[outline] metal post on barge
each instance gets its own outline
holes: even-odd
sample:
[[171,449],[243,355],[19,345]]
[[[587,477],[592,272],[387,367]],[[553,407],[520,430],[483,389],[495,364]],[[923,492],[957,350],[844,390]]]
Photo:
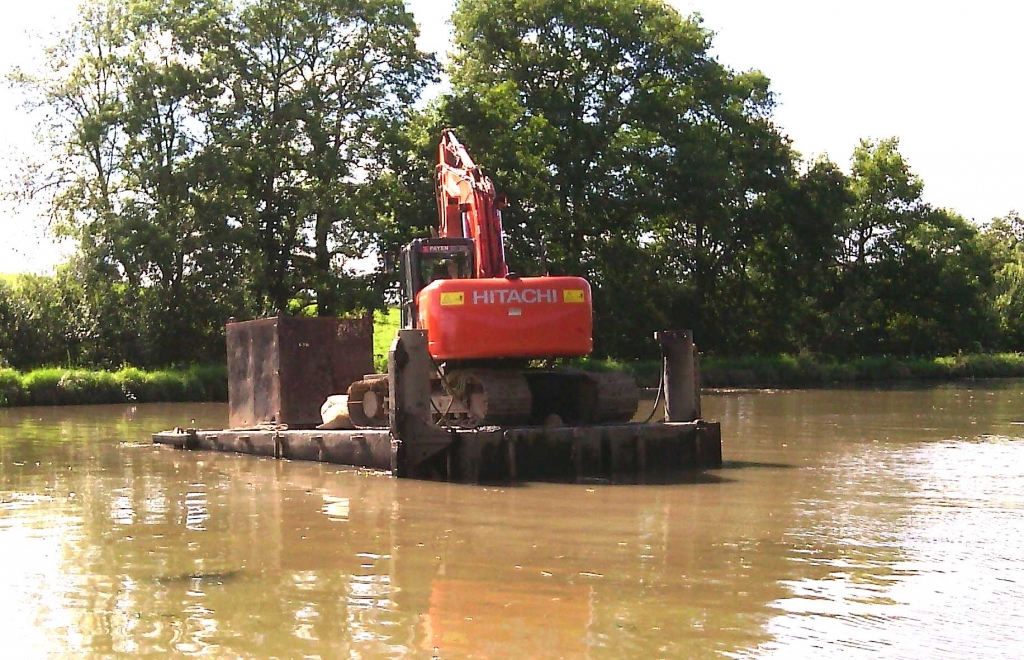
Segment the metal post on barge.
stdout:
[[663,355],[662,378],[665,400],[665,422],[692,422],[700,418],[700,390],[695,349],[691,330],[669,330],[655,333],[655,338],[661,346]]

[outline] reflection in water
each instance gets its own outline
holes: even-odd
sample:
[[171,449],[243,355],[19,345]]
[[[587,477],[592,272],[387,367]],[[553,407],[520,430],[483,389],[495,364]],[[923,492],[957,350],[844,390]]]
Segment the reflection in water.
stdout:
[[[979,442],[962,440],[929,444],[901,453],[898,472],[910,480],[915,489],[876,494],[878,506],[903,505],[904,515],[899,526],[879,529],[872,538],[877,551],[836,566],[825,576],[792,584],[793,596],[776,604],[788,613],[772,621],[769,628],[776,640],[769,646],[783,656],[798,648],[810,652],[823,629],[834,643],[833,655],[846,655],[847,647],[895,657],[1019,657],[1020,627],[1014,615],[1024,596],[1024,567],[1019,542],[1024,536],[1024,469],[1020,469],[1021,446],[1015,438],[991,437]],[[892,617],[898,616],[904,626],[892,626]],[[859,542],[858,547],[871,547],[870,543]]]
[[1022,636],[1013,613],[1024,594],[1024,476],[1020,382],[921,390],[741,393],[706,398],[705,410],[723,421],[727,466],[709,478],[655,486],[533,484],[503,489],[409,481],[335,466],[156,448],[146,442],[149,432],[195,418],[201,427],[223,426],[224,406],[137,406],[0,411],[0,634],[16,643],[10,658],[137,656],[517,658],[780,657],[838,656],[875,657],[1014,657]]
[[193,492],[188,492],[185,496],[185,500],[186,518],[185,523],[186,529],[193,531],[204,531],[204,522],[210,517],[207,511],[206,503],[207,505],[206,493],[201,490],[204,486],[203,484],[194,484],[191,486],[198,489]]
[[593,590],[590,585],[564,585],[552,581],[547,585],[532,585],[513,581],[497,585],[483,581],[438,579],[431,583],[430,607],[423,621],[423,648],[439,654],[443,648],[446,654],[492,658],[512,657],[527,658],[548,656],[553,652],[564,656],[581,657],[585,655],[589,647],[588,634],[592,618]]

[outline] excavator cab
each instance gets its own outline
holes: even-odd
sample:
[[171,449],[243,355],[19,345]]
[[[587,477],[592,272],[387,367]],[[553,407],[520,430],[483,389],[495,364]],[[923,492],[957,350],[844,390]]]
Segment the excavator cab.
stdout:
[[439,279],[467,279],[475,276],[474,250],[474,240],[469,238],[424,238],[414,240],[403,248],[401,258],[401,268],[403,275],[401,298],[401,315],[402,327],[409,329],[416,328],[418,324],[418,314],[417,301],[419,292],[426,286]]

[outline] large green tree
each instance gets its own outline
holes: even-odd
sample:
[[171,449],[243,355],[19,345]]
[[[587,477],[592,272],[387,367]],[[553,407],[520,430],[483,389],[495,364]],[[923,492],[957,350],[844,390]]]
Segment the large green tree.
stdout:
[[[114,299],[122,286],[133,293],[126,298],[132,313],[145,319],[141,326],[144,350],[123,359],[144,363],[176,363],[219,352],[219,323],[234,309],[224,285],[240,273],[232,268],[234,252],[224,217],[207,203],[201,157],[211,141],[202,114],[208,98],[216,94],[214,63],[204,56],[225,39],[222,26],[228,8],[219,1],[163,0],[131,4],[96,0],[86,3],[71,30],[48,54],[42,75],[17,77],[47,114],[40,131],[51,151],[26,184],[30,193],[47,199],[59,233],[79,243],[80,275],[94,294]],[[101,329],[111,318],[97,323]]]
[[[745,254],[778,218],[767,212],[762,198],[780,185],[791,162],[787,146],[770,121],[772,98],[766,78],[757,72],[734,73],[709,54],[711,33],[662,1],[592,0],[568,3],[551,0],[489,0],[459,3],[454,16],[455,49],[450,70],[453,90],[446,102],[446,117],[467,131],[466,142],[513,199],[504,224],[511,241],[511,262],[522,270],[546,269],[584,275],[594,283],[598,345],[601,352],[629,354],[648,344],[650,331],[668,324],[696,326],[701,341],[713,345],[726,321],[718,313],[727,309],[725,279],[743,271]],[[742,295],[742,282],[734,282],[732,296]]]
[[824,348],[834,353],[875,354],[929,354],[991,346],[994,339],[988,300],[992,285],[992,257],[983,249],[977,228],[953,212],[934,208],[922,199],[923,184],[900,153],[897,138],[874,141],[862,141],[854,153],[849,187],[852,198],[845,220],[844,250],[840,265],[840,281],[825,306],[829,313],[830,345]]
[[[431,57],[416,50],[416,26],[400,0],[253,0],[235,5],[226,0],[152,0],[129,3],[88,0],[71,30],[47,53],[45,70],[36,75],[19,71],[16,78],[46,117],[39,128],[50,153],[27,177],[24,193],[47,201],[58,231],[79,243],[79,274],[92,300],[116,300],[131,307],[142,349],[122,356],[134,363],[163,364],[210,358],[223,352],[220,327],[227,316],[289,311],[296,299],[316,302],[322,315],[376,304],[364,278],[344,271],[344,262],[363,255],[388,211],[386,183],[394,149],[387,146],[436,67]],[[113,316],[96,324],[97,332],[120,320]]]
[[236,218],[246,239],[255,296],[264,311],[283,311],[297,292],[312,291],[320,314],[333,314],[364,300],[341,302],[347,287],[338,286],[345,262],[365,256],[376,232],[388,193],[377,182],[391,169],[389,141],[434,72],[434,60],[416,48],[417,28],[400,0],[257,0],[246,5],[238,17],[235,42],[228,50],[224,102],[213,125],[223,161],[239,165],[227,185],[234,186]]
[[985,228],[982,239],[983,247],[993,260],[993,275],[995,279],[993,291],[993,313],[998,319],[1000,333],[1004,347],[1019,352],[1024,346],[1024,222],[1019,213],[1012,211],[1006,215],[995,219]]
[[783,351],[801,351],[820,352],[828,350],[829,312],[827,308],[841,280],[843,255],[847,231],[846,214],[854,199],[847,176],[828,158],[819,158],[785,181],[784,185],[764,200],[765,212],[775,219],[749,251],[743,276],[748,282],[750,292],[739,312],[748,320],[740,324],[746,334],[744,350],[768,353]]

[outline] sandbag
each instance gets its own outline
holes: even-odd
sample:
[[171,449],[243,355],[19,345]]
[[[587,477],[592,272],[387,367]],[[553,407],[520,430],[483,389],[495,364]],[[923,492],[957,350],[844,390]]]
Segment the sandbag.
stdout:
[[346,430],[356,428],[349,417],[348,408],[348,395],[333,395],[328,397],[321,407],[321,415],[323,423],[317,426],[317,429],[328,430]]

